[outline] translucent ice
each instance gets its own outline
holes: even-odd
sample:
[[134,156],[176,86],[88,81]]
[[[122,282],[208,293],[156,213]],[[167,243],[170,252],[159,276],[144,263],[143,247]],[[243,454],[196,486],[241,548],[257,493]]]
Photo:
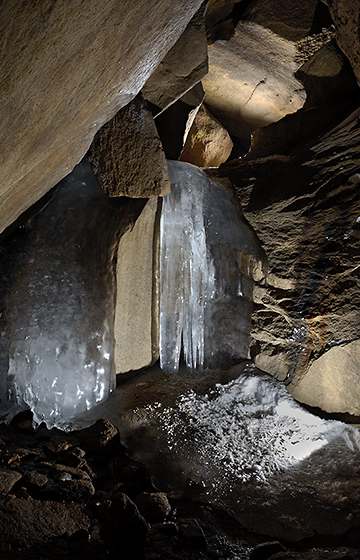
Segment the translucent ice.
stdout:
[[263,264],[266,260],[255,235],[245,223],[233,198],[224,190],[209,181],[205,173],[194,166],[183,162],[168,162],[169,173],[172,186],[171,193],[164,197],[161,219],[160,248],[160,365],[164,371],[175,374],[178,370],[182,347],[185,362],[188,368],[218,367],[242,357],[247,357],[252,299],[253,281],[263,278]]
[[113,366],[113,275],[111,258],[115,232],[118,230],[121,210],[103,194],[87,162],[83,161],[57,188],[51,199],[39,215],[32,230],[16,240],[16,248],[9,242],[2,249],[2,282],[9,287],[8,293],[2,296],[1,334],[0,338],[1,412],[3,418],[11,418],[19,409],[28,408],[33,409],[35,423],[45,421],[48,426],[67,428],[78,414],[90,409],[108,396],[115,383],[115,374]]

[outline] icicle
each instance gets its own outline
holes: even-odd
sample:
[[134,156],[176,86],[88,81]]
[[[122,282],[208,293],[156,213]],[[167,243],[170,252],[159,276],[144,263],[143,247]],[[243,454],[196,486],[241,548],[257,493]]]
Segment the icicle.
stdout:
[[253,282],[264,276],[263,263],[266,259],[255,235],[243,221],[237,205],[229,194],[209,181],[205,173],[194,166],[183,162],[167,162],[173,191],[164,197],[160,228],[160,366],[167,373],[177,373],[183,344],[184,359],[187,367],[194,370],[206,367],[218,367],[248,355],[248,351]]
[[202,368],[204,364],[204,335],[205,309],[214,279],[213,265],[206,246],[206,237],[203,216],[203,203],[204,189],[207,181],[206,176],[199,171],[195,182],[193,177],[195,167],[179,164],[181,170],[179,183],[176,174],[178,170],[176,162],[169,162],[170,179],[172,183],[172,193],[164,197],[160,228],[161,232],[160,247],[160,275],[161,279],[160,314],[160,362],[162,369],[172,374],[178,370],[181,350],[181,341],[183,336],[184,356],[187,367],[193,369]]

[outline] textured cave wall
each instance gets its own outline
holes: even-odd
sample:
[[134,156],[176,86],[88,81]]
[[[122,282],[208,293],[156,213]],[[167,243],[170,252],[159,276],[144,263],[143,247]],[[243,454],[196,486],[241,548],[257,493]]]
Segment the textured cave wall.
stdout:
[[[293,395],[303,402],[330,411],[360,415],[359,331],[360,180],[359,141],[360,97],[357,83],[360,73],[359,0],[308,1],[295,5],[289,0],[211,0],[205,13],[206,31],[210,46],[210,72],[203,81],[206,96],[200,115],[209,108],[232,137],[235,146],[228,162],[208,174],[232,179],[245,216],[261,240],[269,262],[268,284],[256,293],[250,353],[257,366],[285,382]],[[79,0],[69,6],[63,2],[40,3],[26,11],[26,2],[8,2],[0,7],[3,78],[0,91],[2,124],[0,136],[3,177],[1,188],[1,231],[71,169],[87,150],[96,132],[101,129],[90,151],[101,182],[113,194],[146,197],[165,192],[168,187],[163,154],[149,109],[137,100],[128,105],[141,88],[150,101],[157,126],[165,151],[180,156],[187,134],[203,99],[200,81],[207,69],[203,11],[207,4],[198,0],[184,0],[175,3],[146,1],[116,3],[110,0],[91,7]],[[215,53],[221,53],[221,80],[212,71]],[[129,169],[134,175],[133,185],[120,186]],[[154,164],[154,172],[143,174],[144,160]],[[241,143],[252,146],[246,157],[236,159],[243,149]],[[186,103],[193,92],[200,92],[195,103]],[[251,108],[251,121],[247,122],[243,115]],[[216,111],[216,98],[222,101],[221,111]],[[169,148],[176,137],[176,151]]]
[[[294,45],[297,50],[296,58],[301,64],[296,74],[306,90],[306,101],[303,108],[253,132],[250,152],[240,160],[229,161],[216,170],[208,170],[210,175],[230,178],[234,184],[245,215],[255,230],[268,257],[269,267],[268,285],[258,290],[252,322],[252,340],[250,354],[258,367],[285,382],[289,391],[300,401],[330,412],[360,414],[360,298],[360,221],[359,92],[355,79],[359,74],[358,3],[340,2],[328,2],[333,22],[329,17],[325,5],[320,3],[312,12],[313,21],[308,20],[302,36]],[[276,17],[266,21],[265,15],[270,2],[251,2],[247,13],[263,25],[284,36],[288,27],[276,23]],[[291,17],[278,6],[277,20],[288,24]],[[247,74],[241,72],[241,52],[238,52],[237,77],[246,82]],[[226,49],[227,43],[220,40],[221,47]]]
[[70,3],[62,0],[40,1],[35,4],[24,1],[5,1],[0,8],[1,81],[0,86],[0,136],[2,177],[0,196],[1,213],[0,233],[25,210],[72,170],[85,154],[97,130],[136,95],[184,30],[192,17],[201,4],[201,0],[183,0],[172,2],[154,0],[86,2],[82,0],[75,0]]

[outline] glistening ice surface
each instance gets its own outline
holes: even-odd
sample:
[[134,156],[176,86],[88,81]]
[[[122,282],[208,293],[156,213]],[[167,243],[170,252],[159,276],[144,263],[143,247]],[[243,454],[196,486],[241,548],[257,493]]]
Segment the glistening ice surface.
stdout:
[[206,367],[221,367],[248,355],[250,320],[252,302],[253,282],[264,279],[263,264],[266,260],[255,235],[245,223],[236,203],[227,192],[209,181],[205,173],[189,163],[168,161],[168,166],[172,192],[163,198],[160,232],[160,364],[162,369],[168,373],[176,373],[179,368],[182,346],[184,359],[188,368],[194,370]]
[[153,370],[138,378],[133,385],[125,385],[117,390],[113,409],[107,408],[106,415],[117,423],[123,440],[132,456],[148,466],[156,486],[177,496],[184,496],[223,507],[249,529],[279,538],[294,540],[319,533],[340,533],[351,527],[360,525],[359,430],[342,422],[322,419],[301,407],[289,394],[282,383],[247,364],[235,366],[227,372],[213,372],[200,376],[183,375],[170,378]]
[[10,419],[19,409],[29,408],[33,410],[35,422],[45,421],[48,426],[68,427],[78,414],[90,409],[108,396],[115,383],[115,374],[113,366],[113,276],[111,259],[113,240],[119,218],[119,210],[114,212],[109,201],[100,188],[87,162],[83,160],[67,178],[60,183],[51,199],[39,215],[32,230],[7,243],[1,250],[3,285],[8,287],[8,291],[1,294],[2,305],[0,358],[1,376],[1,417]]

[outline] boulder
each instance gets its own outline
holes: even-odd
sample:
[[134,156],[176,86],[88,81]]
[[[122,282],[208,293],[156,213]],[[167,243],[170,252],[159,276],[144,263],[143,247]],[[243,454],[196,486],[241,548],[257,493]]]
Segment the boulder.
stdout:
[[207,72],[208,68],[207,53],[207,47],[204,18],[204,12],[207,4],[206,0],[198,11],[189,23],[186,29],[179,39],[167,54],[153,74],[150,76],[143,89],[143,94],[145,98],[157,107],[157,112],[162,111],[168,107],[182,96],[202,79]]
[[159,294],[158,252],[160,215],[158,207],[158,198],[153,198],[148,202],[133,228],[124,234],[120,240],[117,255],[117,294],[115,310],[115,349],[114,353],[116,373],[124,373],[152,365],[159,357],[159,320],[158,316]]
[[34,7],[24,0],[18,1],[11,0],[2,4],[0,10],[0,32],[2,39],[1,72],[3,76],[0,91],[0,114],[2,125],[0,134],[2,178],[0,199],[1,209],[0,232],[13,222],[20,214],[71,171],[87,151],[96,132],[138,93],[154,70],[178,39],[201,4],[201,0],[183,0],[174,3],[163,0],[124,1],[108,0],[89,4],[81,0],[71,2],[39,0]]
[[337,46],[334,41],[330,41],[314,53],[297,71],[296,76],[303,84],[307,93],[307,97],[305,106],[310,107],[319,106],[325,103],[332,102],[338,98],[342,98],[347,94],[357,89],[356,79],[348,62]]
[[154,196],[163,195],[170,191],[170,182],[168,176],[165,157],[152,115],[140,93],[136,98],[123,108],[107,123],[96,134],[88,154],[88,157],[94,172],[104,192],[110,196],[122,196],[147,198]]
[[198,112],[191,127],[179,160],[189,162],[201,167],[218,167],[227,160],[231,153],[233,147],[233,143],[227,131],[218,120],[214,118],[204,105],[203,105]]
[[0,520],[1,524],[0,545],[0,550],[4,551],[8,551],[10,546],[13,548],[22,548],[45,542],[55,537],[61,536],[65,534],[71,535],[76,532],[83,529],[87,530],[89,526],[89,518],[85,513],[82,505],[75,503],[69,503],[65,504],[53,501],[42,501],[29,499],[17,498],[12,496],[0,501]]
[[[360,137],[358,122],[360,113],[358,109],[331,129],[286,150],[260,157],[254,157],[251,153],[240,161],[233,161],[222,166],[212,174],[230,177],[235,184],[245,215],[257,234],[268,257],[269,266],[268,285],[258,289],[255,298],[257,305],[252,318],[252,343],[250,351],[257,367],[285,381],[290,392],[304,403],[320,407],[329,412],[360,413],[356,364],[358,360],[360,312],[359,281],[360,229],[360,183],[358,148]],[[332,371],[328,379],[325,372]]]
[[155,122],[167,159],[174,160],[178,159],[182,151],[189,131],[196,115],[200,107],[204,97],[204,92],[201,83],[198,83],[189,91],[164,111],[156,116]]
[[279,120],[288,113],[293,113],[303,106],[306,96],[303,85],[293,76],[299,65],[296,61],[296,47],[294,43],[277,35],[269,29],[250,21],[239,23],[230,41],[217,41],[209,47],[209,72],[202,82],[205,92],[205,104],[216,118],[222,123],[231,134],[247,144],[251,133],[258,128]]
[[319,407],[324,410],[341,413],[348,413],[356,416],[360,416],[360,374],[359,370],[360,358],[360,339],[347,344],[332,347],[319,358],[312,363],[304,377],[299,379],[296,385],[291,385],[290,390],[294,398],[311,406]]
[[360,23],[359,18],[359,13],[360,5],[359,0],[354,1],[352,0],[327,0],[326,2],[335,25],[336,42],[349,60],[356,76],[358,83],[360,83],[360,50],[359,27]]
[[290,5],[288,0],[256,0],[251,2],[245,13],[245,18],[271,30],[278,35],[292,41],[296,41],[308,35],[311,31],[318,0],[304,0],[303,2]]
[[22,478],[22,475],[18,472],[14,470],[5,469],[0,467],[0,496],[8,494],[16,483]]

